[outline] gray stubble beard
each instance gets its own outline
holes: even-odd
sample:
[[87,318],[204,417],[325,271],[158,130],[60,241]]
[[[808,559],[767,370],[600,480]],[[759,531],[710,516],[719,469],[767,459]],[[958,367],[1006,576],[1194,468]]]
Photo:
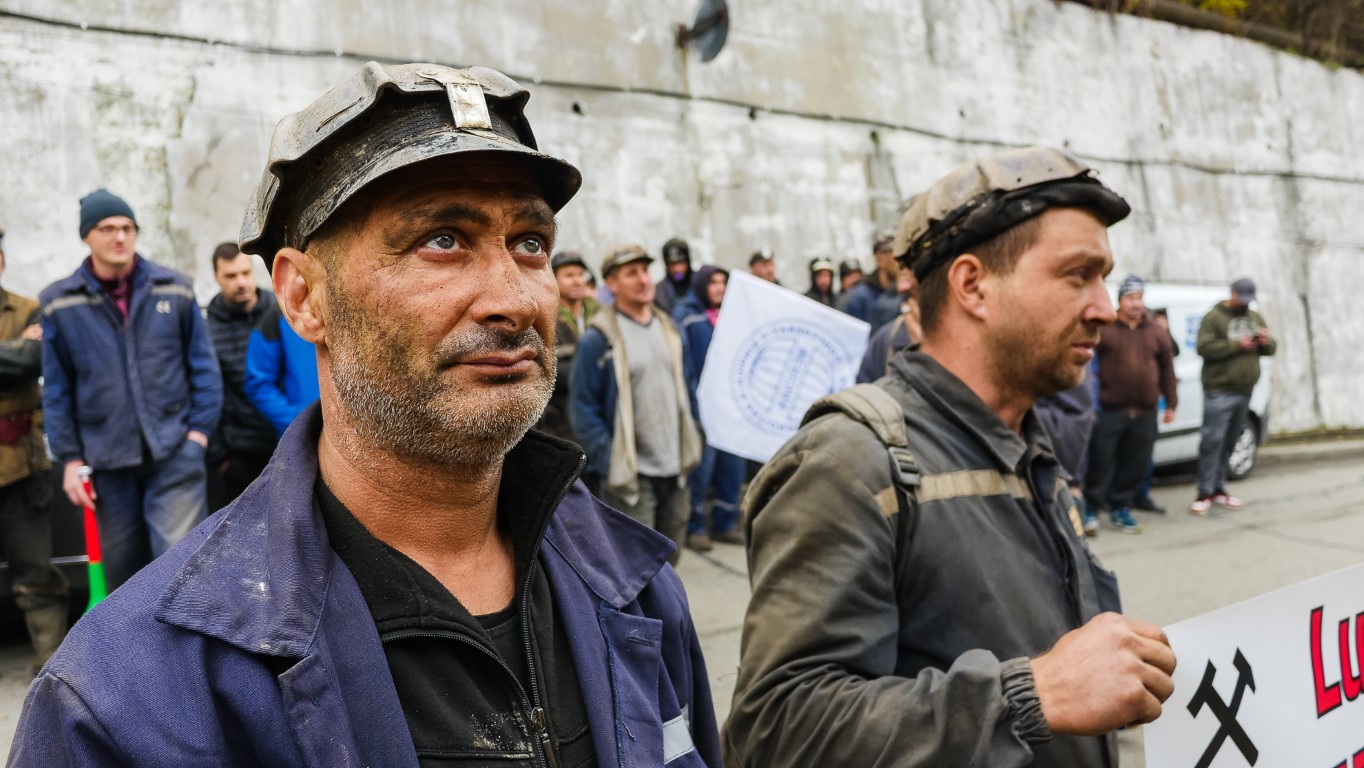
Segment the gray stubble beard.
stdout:
[[[330,328],[331,381],[358,437],[371,446],[415,462],[437,465],[485,466],[501,460],[539,419],[553,394],[558,362],[533,327],[508,336],[489,329],[444,344],[433,355],[430,376],[414,371],[403,356],[399,334],[384,330],[384,323],[369,324],[339,291],[331,291],[332,321]],[[491,402],[476,403],[460,402],[460,392],[447,390],[441,381],[439,359],[458,359],[474,352],[531,346],[537,350],[536,361],[542,373],[530,396],[499,403],[498,383],[487,384]],[[523,386],[522,382],[508,382],[502,386]]]

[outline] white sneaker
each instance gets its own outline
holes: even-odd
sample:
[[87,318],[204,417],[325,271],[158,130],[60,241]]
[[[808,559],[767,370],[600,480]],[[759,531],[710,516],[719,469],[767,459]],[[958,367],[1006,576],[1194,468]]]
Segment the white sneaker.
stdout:
[[1202,497],[1195,500],[1189,505],[1189,513],[1197,516],[1203,516],[1207,515],[1212,505],[1212,499],[1209,497]]

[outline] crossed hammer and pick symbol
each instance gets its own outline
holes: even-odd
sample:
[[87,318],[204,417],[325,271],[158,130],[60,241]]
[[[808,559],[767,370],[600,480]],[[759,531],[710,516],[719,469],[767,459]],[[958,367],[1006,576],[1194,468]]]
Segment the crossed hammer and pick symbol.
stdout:
[[1207,663],[1203,678],[1188,705],[1189,712],[1196,718],[1206,705],[1220,723],[1220,727],[1194,768],[1208,768],[1228,738],[1236,745],[1251,767],[1258,761],[1258,751],[1246,732],[1236,718],[1246,689],[1255,691],[1255,683],[1251,666],[1238,647],[1233,661],[1238,677],[1230,704],[1223,701],[1212,684],[1218,671],[1210,659]]

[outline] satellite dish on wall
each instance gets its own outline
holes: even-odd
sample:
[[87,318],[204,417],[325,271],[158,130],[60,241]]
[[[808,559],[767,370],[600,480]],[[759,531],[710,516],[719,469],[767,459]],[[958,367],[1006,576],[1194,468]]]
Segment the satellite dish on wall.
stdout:
[[679,24],[677,31],[677,45],[684,48],[690,46],[696,49],[702,62],[708,62],[716,57],[725,43],[729,24],[727,0],[700,0],[692,25],[688,27]]

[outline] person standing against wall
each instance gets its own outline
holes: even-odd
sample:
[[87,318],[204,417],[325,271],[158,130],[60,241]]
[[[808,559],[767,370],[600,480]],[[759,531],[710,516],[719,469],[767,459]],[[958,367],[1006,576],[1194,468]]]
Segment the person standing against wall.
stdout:
[[896,284],[899,267],[892,250],[892,234],[883,231],[872,245],[877,271],[859,281],[848,296],[843,309],[848,314],[869,323],[873,333],[891,322],[901,314],[901,307],[905,297],[898,292]]
[[[50,285],[42,292],[44,408],[51,450],[64,467],[63,488],[73,505],[95,506],[108,585],[114,589],[185,536],[206,514],[206,451],[210,435],[218,423],[223,399],[221,376],[208,331],[187,276],[143,258],[135,250],[139,229],[130,205],[101,188],[80,200],[79,233],[90,254],[72,275]],[[93,469],[93,496],[87,494],[79,471],[87,465]]]
[[587,284],[588,267],[580,253],[565,250],[554,255],[550,261],[558,289],[558,307],[556,321],[555,353],[558,365],[553,393],[538,425],[539,429],[560,438],[576,442],[569,413],[573,361],[579,340],[600,307]]
[[[34,652],[32,670],[35,675],[62,642],[67,630],[69,591],[65,576],[51,563],[52,545],[49,505],[51,494],[47,474],[51,467],[46,451],[42,427],[42,397],[38,381],[41,371],[41,313],[38,301],[0,289],[0,555],[8,563],[15,602],[23,614]],[[0,278],[4,272],[3,230],[0,230]]]
[[775,284],[780,285],[777,275],[777,266],[772,251],[764,248],[753,253],[748,261],[750,273],[758,278]]
[[689,245],[681,238],[671,238],[662,247],[662,254],[665,268],[664,279],[657,287],[655,302],[667,315],[672,316],[678,304],[690,294],[693,276]]
[[654,285],[647,268],[652,259],[639,245],[626,245],[611,250],[600,271],[616,302],[598,312],[579,343],[574,363],[571,408],[573,430],[587,453],[587,473],[599,479],[603,501],[672,539],[679,548],[671,559],[675,564],[684,540],[688,506],[686,476],[701,463],[702,443],[696,423],[695,390],[683,339],[672,320],[656,310]]
[[1174,420],[1178,404],[1177,381],[1173,366],[1174,350],[1167,330],[1154,320],[1144,304],[1144,280],[1131,274],[1120,284],[1117,322],[1103,328],[1096,351],[1099,407],[1089,447],[1089,460],[1084,484],[1085,524],[1088,533],[1095,530],[1099,516],[1107,514],[1113,526],[1124,533],[1140,533],[1142,529],[1130,511],[1139,498],[1157,435],[1157,409],[1163,396],[1165,404],[1161,418],[1167,425]]
[[804,295],[829,307],[834,308],[836,303],[834,291],[834,265],[829,259],[822,257],[817,257],[811,260],[809,268],[810,280],[810,288]]
[[839,285],[836,306],[840,311],[846,312],[846,306],[851,296],[852,290],[863,278],[862,265],[855,259],[846,259],[839,264]]
[[1202,381],[1204,392],[1204,411],[1199,452],[1196,499],[1190,504],[1189,513],[1205,516],[1213,505],[1235,510],[1245,506],[1242,500],[1229,494],[1225,486],[1230,456],[1245,427],[1251,394],[1260,376],[1260,357],[1274,355],[1278,347],[1261,315],[1249,307],[1256,298],[1256,286],[1250,278],[1241,278],[1231,284],[1231,297],[1217,305],[1202,319],[1197,336],[1197,352],[1203,358]]
[[223,378],[223,408],[218,427],[211,439],[208,452],[209,478],[209,510],[216,511],[239,496],[262,472],[277,444],[277,436],[273,426],[251,403],[244,392],[247,349],[252,333],[264,314],[277,308],[274,293],[259,289],[255,280],[252,256],[239,252],[236,243],[221,243],[212,252],[213,275],[221,291],[208,303],[206,314],[208,326]]
[[901,313],[890,323],[875,331],[870,337],[855,379],[856,383],[869,383],[890,374],[890,363],[897,354],[922,340],[922,330],[919,318],[918,294],[918,283],[911,268],[900,267],[897,273],[896,292],[904,297]]
[[[743,544],[742,533],[738,530],[739,510],[739,496],[745,473],[744,459],[706,444],[700,464],[687,479],[691,495],[691,510],[687,524],[685,546],[696,551],[710,551],[713,542]],[[695,389],[699,381],[727,287],[728,271],[708,264],[697,271],[690,296],[678,308],[675,316],[690,363],[688,367],[697,380],[690,385]],[[714,492],[708,523],[706,512],[706,501]]]
[[304,409],[319,398],[320,391],[315,346],[303,338],[291,327],[279,307],[271,307],[263,313],[248,343],[244,389],[247,397],[257,410],[270,421],[278,437],[282,437],[286,429]]

